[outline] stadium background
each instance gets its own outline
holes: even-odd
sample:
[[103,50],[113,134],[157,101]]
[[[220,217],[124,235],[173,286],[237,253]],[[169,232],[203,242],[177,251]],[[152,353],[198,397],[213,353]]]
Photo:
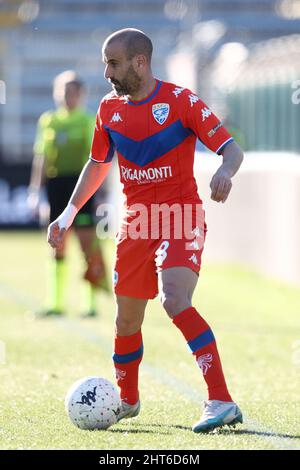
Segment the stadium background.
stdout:
[[[274,381],[274,407],[278,405],[277,428],[282,421],[283,428],[275,447],[282,447],[282,439],[299,437],[293,427],[283,425],[294,421],[294,407],[282,418],[280,412],[287,409],[287,401],[278,401],[286,388],[299,399],[299,327],[295,320],[299,311],[300,259],[300,131],[300,0],[138,0],[125,2],[121,0],[0,0],[0,209],[1,267],[0,290],[4,298],[16,298],[15,307],[1,308],[4,329],[0,341],[0,366],[1,362],[1,347],[6,345],[5,328],[21,339],[21,329],[27,330],[27,323],[18,329],[13,322],[22,316],[20,306],[32,307],[32,296],[41,290],[42,260],[45,256],[44,239],[37,238],[38,221],[32,217],[26,202],[36,123],[41,113],[52,108],[52,82],[55,75],[66,69],[76,69],[88,85],[88,108],[95,112],[101,97],[111,89],[104,79],[100,50],[103,39],[114,30],[129,26],[144,30],[154,41],[153,69],[155,76],[192,89],[200,95],[224,121],[246,152],[245,162],[235,179],[232,194],[224,206],[209,201],[209,180],[221,161],[204,150],[199,143],[195,167],[200,193],[205,203],[209,229],[204,261],[209,265],[203,276],[204,305],[221,331],[221,343],[225,353],[225,360],[244,377],[245,387],[241,400],[253,393],[253,397],[264,396],[267,401]],[[248,268],[285,283],[279,285],[248,274]],[[57,331],[51,324],[45,341],[50,349]],[[104,352],[108,355],[111,326],[103,324],[103,331],[107,335]],[[39,326],[29,324],[28,334],[44,335]],[[233,333],[236,343],[231,345],[227,320],[233,322]],[[247,374],[243,375],[245,364],[237,359],[247,350]],[[226,318],[213,317],[219,302]],[[79,347],[77,356],[85,357],[85,346]],[[179,368],[178,373],[188,377],[188,371]],[[66,383],[60,383],[60,395],[64,393]],[[270,432],[267,445],[275,446]],[[116,167],[110,181],[118,179]],[[69,354],[58,346],[62,358]],[[3,383],[8,368],[2,367]],[[93,342],[93,332],[84,333]],[[88,368],[76,369],[82,376]],[[33,382],[39,379],[31,368]],[[210,262],[225,263],[216,268]],[[284,373],[286,369],[289,375],[288,386]],[[22,352],[14,364],[21,363]],[[219,297],[212,303],[217,288]],[[90,356],[81,363],[89,365]],[[78,331],[72,323],[69,331]],[[48,442],[57,442],[51,434]],[[68,376],[71,382],[74,378],[71,371]],[[110,247],[106,256],[111,260]],[[255,417],[255,407],[249,409]],[[269,436],[264,426],[262,434]],[[7,437],[1,447],[8,445]],[[52,381],[50,372],[46,382]],[[234,263],[237,268],[226,268]],[[108,301],[109,308],[113,311],[113,305]],[[114,200],[115,184],[111,196]],[[243,308],[244,318],[239,317]],[[297,287],[289,291],[291,284]]]
[[[81,74],[88,86],[88,108],[95,112],[100,98],[109,91],[109,84],[104,80],[100,52],[102,41],[110,32],[128,25],[142,29],[153,38],[155,52],[153,69],[156,76],[190,88],[199,94],[223,120],[246,152],[265,152],[261,157],[252,158],[248,178],[243,175],[246,164],[237,178],[235,191],[242,203],[237,207],[234,191],[225,212],[209,202],[208,185],[211,168],[206,168],[206,159],[196,159],[201,193],[206,200],[212,237],[208,239],[206,256],[249,263],[257,269],[290,282],[300,283],[300,254],[297,241],[300,235],[300,228],[297,219],[298,210],[299,158],[292,158],[300,149],[299,120],[300,116],[299,95],[300,10],[300,2],[296,0],[214,0],[147,0],[124,2],[120,0],[39,0],[1,0],[0,5],[0,73],[2,102],[0,109],[0,228],[38,226],[25,202],[36,122],[41,113],[53,107],[51,88],[54,76],[65,69],[75,69]],[[224,226],[224,217],[230,219],[229,230],[225,231],[222,244],[212,236]],[[235,221],[244,218],[247,211],[248,238]],[[282,167],[287,175],[279,185],[276,179],[278,173],[282,174]],[[283,202],[287,189],[295,193],[289,198],[288,205]],[[262,223],[265,212],[269,212],[267,226]],[[279,257],[279,252],[288,246],[290,250]],[[282,156],[275,158],[276,152],[285,152]],[[256,208],[252,214],[250,209],[254,204]],[[285,236],[277,234],[284,229]],[[279,210],[283,219],[278,221]]]

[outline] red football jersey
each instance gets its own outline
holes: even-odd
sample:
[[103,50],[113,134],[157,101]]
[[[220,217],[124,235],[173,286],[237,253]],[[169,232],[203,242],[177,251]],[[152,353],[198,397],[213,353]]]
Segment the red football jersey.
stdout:
[[200,139],[204,145],[214,152],[220,153],[226,144],[234,140],[219,120],[199,97],[187,89],[179,87],[173,84],[157,80],[155,89],[149,96],[141,101],[132,101],[125,97],[118,97],[112,92],[104,97],[100,104],[97,114],[96,123],[90,158],[98,162],[109,162],[117,151],[120,174],[120,179],[124,186],[123,190],[128,206],[135,203],[152,204],[159,203],[181,203],[200,202],[196,183],[193,173],[193,168],[196,139]]

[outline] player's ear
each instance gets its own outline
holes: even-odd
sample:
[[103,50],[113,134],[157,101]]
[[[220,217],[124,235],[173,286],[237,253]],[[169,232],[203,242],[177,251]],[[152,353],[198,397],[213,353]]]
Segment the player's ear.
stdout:
[[139,54],[135,57],[136,65],[139,69],[140,69],[144,68],[146,64],[147,61],[145,55],[141,54]]

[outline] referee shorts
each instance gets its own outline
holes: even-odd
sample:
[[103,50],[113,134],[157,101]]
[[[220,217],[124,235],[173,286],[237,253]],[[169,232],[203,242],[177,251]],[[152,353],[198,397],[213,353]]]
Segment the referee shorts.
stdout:
[[[77,182],[79,176],[60,176],[62,177],[50,178],[46,182],[46,190],[50,208],[50,222],[53,222],[63,211],[67,205]],[[75,218],[73,225],[76,227],[91,227],[95,226],[93,197],[82,207]]]

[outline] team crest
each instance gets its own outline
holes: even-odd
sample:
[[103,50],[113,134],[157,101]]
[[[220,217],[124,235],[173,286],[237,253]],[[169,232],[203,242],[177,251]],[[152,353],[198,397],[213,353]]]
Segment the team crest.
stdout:
[[164,124],[168,117],[170,108],[169,104],[165,103],[157,103],[152,106],[152,112],[153,116],[157,123],[161,125]]

